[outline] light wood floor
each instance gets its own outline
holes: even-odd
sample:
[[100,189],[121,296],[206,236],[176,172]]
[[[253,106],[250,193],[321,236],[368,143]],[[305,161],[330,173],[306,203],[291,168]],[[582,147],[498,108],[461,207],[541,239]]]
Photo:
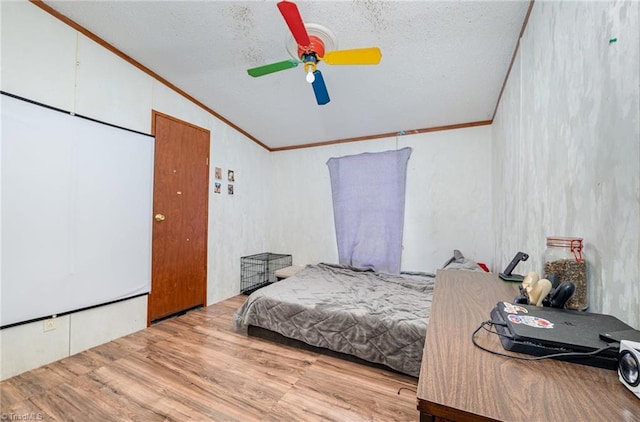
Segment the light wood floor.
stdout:
[[390,372],[238,334],[232,330],[232,315],[247,297],[239,296],[158,324],[149,328],[12,378],[0,383],[0,409],[4,414],[20,416],[31,414],[34,421],[40,413],[44,421],[254,421],[418,421],[419,415],[416,406],[416,379]]

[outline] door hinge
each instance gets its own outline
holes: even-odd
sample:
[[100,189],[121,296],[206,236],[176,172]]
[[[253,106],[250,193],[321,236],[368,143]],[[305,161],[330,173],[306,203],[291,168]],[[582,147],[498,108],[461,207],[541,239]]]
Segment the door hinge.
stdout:
[[207,156],[206,160],[206,164],[208,167],[209,163],[209,159]]

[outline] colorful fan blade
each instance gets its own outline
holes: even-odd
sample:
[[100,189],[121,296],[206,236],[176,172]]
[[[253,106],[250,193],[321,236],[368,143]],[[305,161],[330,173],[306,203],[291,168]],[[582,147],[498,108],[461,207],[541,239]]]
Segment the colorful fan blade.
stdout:
[[282,61],[246,70],[250,76],[257,77],[276,72],[296,67],[299,62],[291,59],[290,60]]
[[312,85],[316,98],[318,105],[322,105],[326,104],[330,101],[327,89],[322,75],[320,71],[318,70],[313,72],[315,79]]
[[377,47],[373,47],[371,48],[366,48],[346,50],[340,50],[327,52],[321,60],[330,65],[371,65],[378,64],[381,59],[381,50]]
[[280,1],[277,5],[295,40],[299,46],[308,47],[311,43],[305,26],[296,4],[288,1]]

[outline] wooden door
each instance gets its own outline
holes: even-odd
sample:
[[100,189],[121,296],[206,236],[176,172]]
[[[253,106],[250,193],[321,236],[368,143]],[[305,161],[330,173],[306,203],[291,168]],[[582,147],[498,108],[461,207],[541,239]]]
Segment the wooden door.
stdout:
[[148,300],[148,323],[206,303],[208,210],[208,201],[210,132],[206,130],[155,111],[153,110],[152,131],[155,136],[155,147],[152,252],[152,285]]

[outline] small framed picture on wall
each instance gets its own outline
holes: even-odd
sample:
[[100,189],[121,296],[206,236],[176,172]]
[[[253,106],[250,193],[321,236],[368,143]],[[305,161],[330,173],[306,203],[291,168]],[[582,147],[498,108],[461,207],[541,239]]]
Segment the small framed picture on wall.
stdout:
[[218,181],[214,182],[214,193],[220,194],[221,192],[221,182],[216,182]]
[[228,184],[228,194],[230,195],[234,195],[234,185],[232,184]]
[[221,180],[222,178],[222,169],[219,167],[215,167],[215,179],[217,180]]
[[233,182],[235,181],[235,177],[234,172],[233,170],[228,170],[228,180],[229,182]]

